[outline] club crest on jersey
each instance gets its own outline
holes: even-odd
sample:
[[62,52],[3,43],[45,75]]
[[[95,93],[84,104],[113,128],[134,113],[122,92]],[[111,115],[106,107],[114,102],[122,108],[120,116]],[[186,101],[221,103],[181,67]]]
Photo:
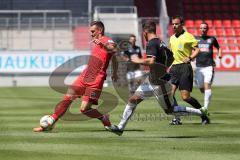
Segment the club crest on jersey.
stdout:
[[183,45],[181,44],[179,44],[178,47],[179,49],[183,49]]
[[212,41],[213,40],[209,39],[208,38],[207,43],[211,43]]

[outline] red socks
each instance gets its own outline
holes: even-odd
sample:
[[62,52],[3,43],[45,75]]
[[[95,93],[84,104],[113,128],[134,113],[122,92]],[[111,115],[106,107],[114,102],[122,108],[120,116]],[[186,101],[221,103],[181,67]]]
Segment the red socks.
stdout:
[[[55,121],[59,119],[67,110],[70,106],[72,102],[73,101],[71,96],[69,96],[65,95],[61,101],[59,102],[55,108],[55,110],[54,114],[51,115]],[[106,115],[101,114],[97,109],[91,109],[93,108],[86,110],[80,110],[83,114],[91,118],[96,118],[102,121],[103,125],[105,126],[109,126],[111,125],[111,121],[110,123],[108,116]]]
[[92,108],[88,110],[81,109],[80,111],[87,116],[92,118],[96,118],[100,119],[104,116],[96,109],[92,109]]
[[106,115],[101,114],[97,109],[91,109],[93,108],[86,110],[81,109],[80,111],[87,116],[92,118],[96,118],[100,120],[102,121],[100,122],[102,122],[104,126],[109,126],[111,125],[111,121],[110,123],[108,116]]
[[58,120],[67,110],[71,104],[72,102],[71,96],[69,96],[65,95],[61,101],[59,102],[55,108],[55,111],[53,115],[52,113],[52,117],[56,120]]

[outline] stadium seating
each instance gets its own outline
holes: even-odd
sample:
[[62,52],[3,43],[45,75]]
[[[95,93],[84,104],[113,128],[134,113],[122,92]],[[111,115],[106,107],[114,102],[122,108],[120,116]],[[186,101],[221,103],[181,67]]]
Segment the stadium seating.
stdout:
[[240,28],[236,28],[235,31],[235,35],[239,37],[240,37]]
[[222,28],[217,28],[215,29],[216,33],[216,36],[224,36],[225,34],[224,29]]
[[194,24],[194,20],[186,20],[185,23],[186,26],[190,27],[194,27],[195,25]]
[[182,11],[186,20],[185,26],[189,32],[195,35],[200,33],[199,28],[201,22],[203,21],[207,22],[209,26],[209,30],[208,35],[216,36],[224,52],[240,52],[240,45],[239,41],[240,35],[240,15],[239,0],[200,0],[202,1],[196,0],[182,0]]
[[222,25],[222,20],[213,20],[213,23],[214,27],[222,27],[223,23]]
[[240,20],[232,20],[232,27],[236,27],[236,28],[240,27]]
[[193,34],[194,35],[198,35],[197,30],[194,28],[188,28],[187,30],[188,32]]
[[[225,28],[225,33],[227,37],[230,36],[235,36],[234,30],[231,28]],[[225,26],[224,25],[224,27],[225,27]]]
[[222,22],[224,27],[230,27],[228,28],[232,27],[231,20],[227,19],[229,20],[223,20]]

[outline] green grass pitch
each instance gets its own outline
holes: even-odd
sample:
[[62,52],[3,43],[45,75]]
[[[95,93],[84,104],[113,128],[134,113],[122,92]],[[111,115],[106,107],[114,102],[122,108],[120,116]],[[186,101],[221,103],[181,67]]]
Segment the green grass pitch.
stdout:
[[[154,99],[150,99],[145,101],[139,105],[136,111],[136,116],[130,121],[124,134],[120,137],[104,130],[101,124],[98,120],[81,121],[59,121],[54,130],[50,133],[36,133],[32,132],[32,128],[37,126],[41,116],[52,113],[54,106],[60,99],[62,95],[46,87],[21,87],[17,88],[0,88],[0,159],[5,160],[106,160],[205,160],[239,160],[240,154],[240,87],[214,87],[212,102],[210,106],[211,120],[212,124],[204,126],[200,125],[200,118],[196,117],[184,117],[182,126],[169,126],[170,116],[165,115]],[[119,105],[110,113],[112,122],[117,125],[125,105],[120,99]],[[203,97],[196,88],[192,94],[195,97],[202,103]],[[73,112],[77,112],[80,102],[73,103]],[[114,93],[112,88],[104,88],[106,92]],[[186,104],[180,100],[180,104]]]

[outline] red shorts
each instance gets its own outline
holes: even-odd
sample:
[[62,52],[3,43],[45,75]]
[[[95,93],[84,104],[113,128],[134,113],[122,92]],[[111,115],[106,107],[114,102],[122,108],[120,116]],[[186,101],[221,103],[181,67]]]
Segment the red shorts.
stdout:
[[98,104],[98,100],[101,94],[104,81],[106,78],[106,76],[104,75],[98,75],[94,78],[96,79],[92,79],[87,77],[79,76],[74,82],[71,87],[74,90],[78,97],[81,97],[82,95],[82,100],[87,102],[91,102],[91,103],[96,105]]

